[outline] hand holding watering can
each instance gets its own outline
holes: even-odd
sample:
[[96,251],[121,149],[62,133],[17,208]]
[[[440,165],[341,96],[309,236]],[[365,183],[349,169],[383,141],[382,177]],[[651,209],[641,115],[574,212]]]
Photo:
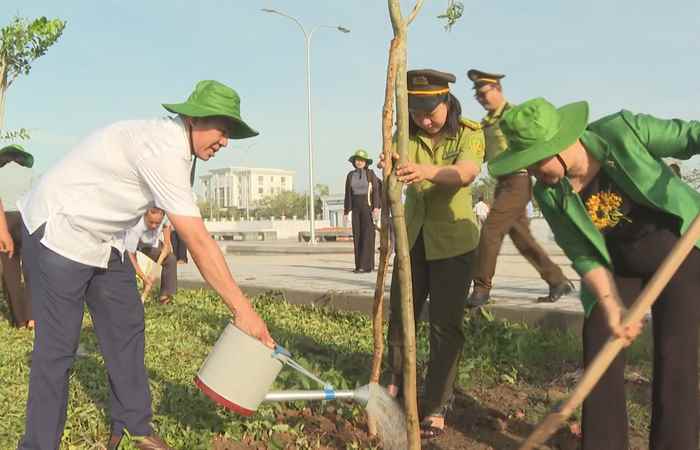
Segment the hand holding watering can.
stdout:
[[236,308],[236,313],[234,322],[235,326],[248,335],[258,339],[266,346],[270,348],[275,348],[275,343],[269,332],[265,323],[262,319],[252,307],[251,303],[247,302]]

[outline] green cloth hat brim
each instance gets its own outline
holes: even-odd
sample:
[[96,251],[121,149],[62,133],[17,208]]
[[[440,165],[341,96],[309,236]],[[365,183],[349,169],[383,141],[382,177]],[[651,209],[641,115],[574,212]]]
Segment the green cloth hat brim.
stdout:
[[229,139],[243,139],[257,136],[259,133],[240,119],[231,115],[218,110],[211,110],[191,103],[185,102],[186,103],[168,104],[161,104],[169,112],[195,118],[219,116],[226,117],[232,121],[232,126],[228,133]]
[[13,161],[22,166],[29,168],[33,167],[34,159],[32,155],[24,150],[22,146],[15,144],[0,148],[0,168],[8,163]]
[[561,119],[559,131],[550,140],[536,144],[526,149],[516,151],[508,149],[488,163],[488,171],[492,177],[501,177],[525,169],[538,162],[558,154],[574,143],[583,133],[587,125],[589,110],[588,103],[584,101],[569,104],[557,109]]
[[355,158],[356,159],[360,159],[365,161],[367,165],[371,165],[373,162],[373,160],[368,158],[366,158],[359,156],[353,155],[347,160],[350,162],[354,165]]

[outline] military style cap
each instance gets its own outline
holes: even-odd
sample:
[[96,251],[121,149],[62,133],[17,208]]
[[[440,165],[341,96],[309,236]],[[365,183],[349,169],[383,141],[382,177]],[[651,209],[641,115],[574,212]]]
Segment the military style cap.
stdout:
[[410,110],[427,111],[431,111],[435,109],[439,103],[447,100],[449,92],[449,83],[453,83],[457,80],[453,74],[430,69],[421,69],[407,71],[408,106]]
[[473,89],[476,89],[484,85],[489,84],[500,84],[500,80],[506,76],[504,74],[490,73],[485,72],[475,69],[471,69],[467,72],[467,76],[474,84]]

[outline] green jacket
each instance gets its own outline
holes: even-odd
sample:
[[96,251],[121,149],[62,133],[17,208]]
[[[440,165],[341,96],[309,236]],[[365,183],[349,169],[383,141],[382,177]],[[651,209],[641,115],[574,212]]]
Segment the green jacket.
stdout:
[[[682,225],[680,232],[685,232],[700,210],[700,194],[676,176],[660,158],[665,157],[688,159],[700,152],[700,121],[664,120],[623,110],[590,124],[580,139],[583,145],[594,158],[601,162],[601,170],[637,203],[680,217]],[[581,276],[600,265],[614,270],[603,236],[593,224],[579,196],[574,192],[566,176],[555,187],[537,183],[534,189],[534,194],[554,234],[556,241],[572,262],[575,269]],[[587,316],[597,301],[584,286],[581,297]],[[700,241],[695,246],[700,248]]]
[[[467,253],[475,249],[479,241],[479,232],[472,206],[471,187],[449,187],[434,184],[428,181],[408,185],[406,190],[405,213],[409,244],[412,249],[422,229],[427,260],[443,259]],[[452,165],[460,161],[472,161],[478,166],[482,165],[484,150],[484,135],[478,123],[465,119],[461,119],[462,126],[455,136],[445,137],[437,146],[433,147],[431,138],[420,131],[409,139],[408,156],[410,161],[420,164]]]

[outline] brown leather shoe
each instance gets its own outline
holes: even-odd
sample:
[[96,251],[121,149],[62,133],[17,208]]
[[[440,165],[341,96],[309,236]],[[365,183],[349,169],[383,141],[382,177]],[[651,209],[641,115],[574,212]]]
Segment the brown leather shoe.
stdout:
[[133,438],[134,444],[137,449],[142,450],[175,450],[167,445],[161,438],[154,434],[150,436],[138,438]]
[[121,440],[122,436],[112,435],[111,435],[110,439],[107,445],[107,450],[116,450]]
[[[132,437],[132,442],[135,447],[140,450],[175,450],[167,445],[161,438],[155,435],[144,437]],[[107,450],[116,450],[123,436],[118,436],[112,435],[108,444]]]

